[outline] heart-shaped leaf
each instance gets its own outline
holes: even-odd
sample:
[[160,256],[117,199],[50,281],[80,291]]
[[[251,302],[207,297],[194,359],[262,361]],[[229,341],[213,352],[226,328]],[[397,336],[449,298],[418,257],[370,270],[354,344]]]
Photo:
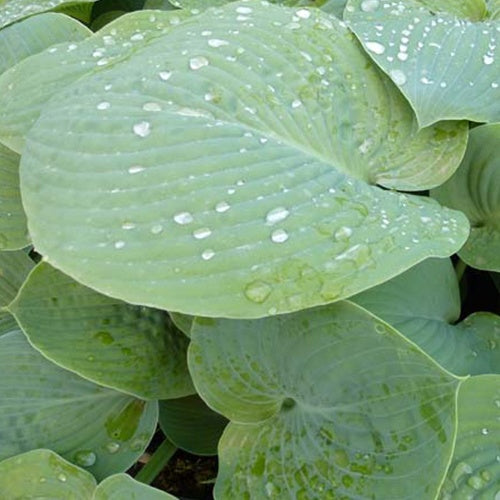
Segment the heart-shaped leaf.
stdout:
[[55,44],[67,41],[79,41],[89,36],[92,32],[82,24],[66,15],[54,13],[45,13],[27,19],[0,30],[0,74],[27,57],[38,53]]
[[458,426],[456,442],[453,457],[446,480],[443,485],[440,499],[445,500],[458,500],[470,498],[497,500],[500,496],[500,375],[483,375],[470,378],[461,385],[458,396]]
[[352,300],[386,321],[416,344],[448,370],[458,375],[489,373],[500,373],[500,316],[486,312],[475,313],[458,323],[460,315],[460,296],[458,282],[451,261],[447,259],[429,259],[387,282],[355,296]]
[[[411,108],[387,79],[369,61],[349,31],[335,18],[316,10],[283,8],[259,3],[232,3],[188,19],[165,35],[149,42],[104,74],[89,75],[50,102],[29,134],[21,166],[23,198],[34,244],[50,263],[92,288],[127,301],[175,311],[208,316],[253,317],[295,310],[341,299],[394,276],[429,255],[445,256],[458,250],[468,233],[466,219],[459,213],[446,211],[428,199],[380,189],[375,183],[402,189],[421,189],[448,177],[462,154],[466,132],[463,123],[443,123],[418,133]],[[111,91],[105,92],[106,82],[113,82]],[[64,148],[59,137],[64,132]]]
[[199,393],[211,407],[231,420],[219,443],[219,472],[215,492],[217,498],[347,498],[414,499],[433,498],[445,473],[453,447],[455,428],[455,394],[459,382],[388,325],[352,303],[342,302],[331,306],[253,321],[196,319],[192,331],[192,342],[189,348],[189,366]]
[[[452,4],[458,5],[463,2],[450,1],[446,2],[410,0],[349,0],[344,17],[350,22],[350,26],[370,56],[392,79],[414,108],[420,126],[425,127],[440,120],[449,119],[467,119],[479,122],[491,122],[500,121],[500,74],[497,59],[497,40],[500,24],[493,20],[473,22],[458,18],[453,14],[431,12],[425,5],[441,5],[444,10]],[[467,6],[453,10],[471,12]]]
[[13,250],[22,248],[28,245],[30,241],[27,228],[26,218],[22,204],[19,186],[19,155],[4,146],[0,142],[0,250]]
[[25,499],[29,498],[87,500],[92,497],[96,486],[96,482],[93,476],[88,472],[79,468],[65,460],[49,449],[37,449],[0,461],[0,497],[4,499]]
[[480,269],[500,272],[500,157],[498,153],[498,146],[500,142],[500,123],[475,127],[470,134],[470,139],[465,156],[461,165],[455,174],[443,185],[432,191],[431,195],[445,205],[464,211],[471,223],[471,233],[465,245],[459,252],[461,259],[471,266]]
[[159,422],[162,430],[167,437],[177,447],[197,455],[216,455],[218,442],[227,422],[226,418],[210,409],[198,395],[193,395],[182,398],[159,401]]
[[78,283],[45,263],[41,263],[33,270],[16,299],[9,307],[32,344],[51,361],[96,383],[146,399],[160,399],[177,398],[194,393],[186,362],[186,352],[188,341],[184,335],[168,327],[168,317],[166,312],[130,305],[102,295]]
[[0,449],[0,460],[36,448],[50,448],[77,465],[84,467],[98,478],[106,477],[112,473],[125,471],[144,451],[151,438],[157,423],[158,407],[156,402],[145,402],[115,391],[98,386],[50,362],[29,345],[22,332],[15,330],[0,336],[0,364],[2,371],[0,382],[0,438],[2,445]]
[[175,500],[177,497],[164,492],[140,482],[136,481],[126,474],[116,474],[107,478],[98,485],[92,500],[134,500],[138,499],[143,500]]

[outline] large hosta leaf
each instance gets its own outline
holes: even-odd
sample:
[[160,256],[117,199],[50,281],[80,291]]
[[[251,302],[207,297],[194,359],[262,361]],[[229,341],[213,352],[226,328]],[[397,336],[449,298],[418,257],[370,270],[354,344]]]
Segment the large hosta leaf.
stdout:
[[[34,1],[30,0],[0,0],[0,28],[38,13],[49,11],[61,5],[75,3],[75,0],[38,0]],[[95,0],[76,0],[79,2],[92,2]]]
[[82,24],[66,15],[53,13],[47,13],[32,17],[1,30],[0,33],[0,74],[10,67],[16,64],[26,57],[33,55],[55,44],[67,41],[76,41],[84,39],[92,32]]
[[374,61],[392,78],[415,110],[420,126],[424,127],[443,119],[467,119],[479,122],[494,122],[500,120],[500,68],[497,55],[498,21],[490,20],[475,22],[458,18],[451,14],[430,12],[423,4],[443,5],[444,10],[451,3],[458,4],[462,2],[422,2],[417,0],[392,1],[388,0],[349,0],[345,16],[350,22],[350,26]]
[[181,397],[194,393],[186,362],[187,340],[185,336],[171,328],[167,325],[168,315],[164,312],[131,305],[102,295],[78,283],[45,263],[41,263],[30,275],[14,303],[9,306],[31,343],[45,356],[61,366],[95,382],[146,399],[164,399]]
[[23,202],[29,215],[29,229],[38,250],[55,266],[87,285],[130,302],[208,316],[256,317],[338,300],[387,279],[428,256],[451,254],[461,246],[469,229],[463,215],[443,209],[429,199],[382,190],[375,183],[402,189],[422,189],[448,177],[463,153],[465,133],[464,124],[444,123],[417,133],[412,110],[388,80],[369,61],[347,29],[338,20],[319,11],[282,8],[260,3],[244,2],[210,10],[183,23],[164,36],[154,40],[106,72],[84,78],[49,103],[29,135],[22,163]]
[[441,493],[441,500],[465,500],[471,498],[483,500],[498,500],[500,496],[500,375],[483,375],[467,379],[460,388],[458,396],[458,428],[455,448],[451,465]]
[[468,216],[472,227],[470,236],[466,243],[459,253],[460,257],[469,265],[476,268],[493,271],[500,271],[500,157],[498,153],[498,146],[500,142],[500,123],[475,127],[471,132],[470,139],[464,159],[459,169],[447,183],[432,191],[432,196],[447,206],[461,210]]
[[[159,12],[143,11],[123,16],[106,26],[97,33],[80,42],[65,43],[54,46],[21,62],[0,76],[0,140],[16,151],[21,152],[24,144],[24,136],[39,116],[40,111],[50,98],[72,83],[88,73],[106,72],[107,68],[136,50],[138,44],[146,44],[150,39],[163,35],[171,25],[175,25],[190,14],[183,12]],[[104,88],[111,91],[113,84],[107,81]]]
[[446,259],[429,259],[387,282],[364,292],[351,299],[386,321],[419,346],[448,370],[459,375],[486,373],[500,373],[500,316],[485,312],[474,313],[459,323],[460,313],[460,296],[457,278],[450,260]]
[[29,242],[29,238],[24,210],[22,205],[19,184],[19,155],[4,146],[0,143],[0,250],[9,250],[18,249],[27,246]]
[[155,430],[158,411],[156,402],[145,402],[115,391],[98,386],[48,361],[29,345],[22,332],[15,330],[0,336],[0,365],[2,369],[0,385],[0,460],[36,448],[50,448],[77,465],[85,467],[97,477],[102,478],[112,473],[125,471],[143,452]]
[[198,319],[194,323],[189,351],[189,364],[197,390],[210,406],[231,420],[219,444],[220,469],[215,492],[219,499],[248,498],[336,498],[425,499],[434,497],[444,474],[452,451],[455,429],[455,394],[459,381],[443,370],[421,351],[385,323],[352,303],[342,302],[335,305],[272,318],[250,321]]

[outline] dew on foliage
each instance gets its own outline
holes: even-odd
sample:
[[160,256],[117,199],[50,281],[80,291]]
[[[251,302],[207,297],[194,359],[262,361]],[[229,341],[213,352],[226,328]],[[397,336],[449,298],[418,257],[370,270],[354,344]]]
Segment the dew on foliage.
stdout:
[[258,303],[263,303],[267,299],[271,292],[272,288],[269,284],[265,282],[260,280],[256,280],[248,284],[245,288],[244,292],[246,297],[253,302]]
[[394,82],[398,85],[403,85],[406,83],[407,79],[405,74],[402,70],[394,69],[390,71],[390,75]]
[[231,205],[224,201],[217,203],[215,207],[216,212],[221,213],[223,213],[229,210]]
[[208,237],[212,234],[212,232],[209,228],[205,227],[197,229],[193,232],[193,234],[194,238],[199,239],[204,239]]
[[291,103],[292,108],[297,108],[301,106],[302,104],[302,102],[298,99],[294,99],[296,100],[292,101],[292,105]]
[[119,240],[114,243],[114,247],[117,249],[121,249],[125,247],[125,242],[123,240]]
[[57,479],[61,482],[66,482],[67,480],[67,478],[65,474],[61,473],[59,475],[58,473]]
[[382,44],[378,42],[370,41],[371,42],[366,42],[366,48],[370,51],[374,53],[379,55],[384,53],[385,51],[385,46]]
[[181,225],[185,225],[191,223],[194,219],[191,213],[186,211],[185,211],[175,214],[173,218],[176,223]]
[[252,8],[243,6],[240,6],[236,8],[236,12],[239,14],[248,14],[252,13]]
[[160,224],[156,224],[152,226],[150,230],[152,234],[160,234],[163,230],[163,226]]
[[138,136],[143,138],[148,136],[150,134],[151,130],[151,126],[149,122],[145,121],[142,121],[138,123],[133,125],[133,132]]
[[300,9],[295,12],[296,16],[300,18],[301,19],[307,19],[310,17],[311,13],[309,10],[305,9]]
[[77,465],[85,467],[89,467],[95,464],[97,459],[96,455],[93,451],[89,450],[82,450],[77,452],[74,456],[74,461]]
[[202,252],[201,256],[203,260],[209,260],[213,258],[215,254],[215,252],[211,249],[207,249]]
[[214,48],[218,48],[222,46],[228,45],[229,43],[228,41],[219,39],[209,39],[208,42],[207,42],[209,46]]
[[121,227],[125,230],[131,230],[135,228],[137,226],[133,223],[128,221],[126,222],[124,222]]
[[278,207],[269,211],[266,216],[266,224],[271,225],[288,218],[290,211],[283,207]]
[[143,110],[146,111],[158,112],[162,110],[162,108],[160,104],[155,102],[146,102],[142,107]]
[[144,171],[145,169],[144,167],[135,165],[128,168],[129,175],[130,174],[136,174]]
[[486,65],[491,65],[494,61],[494,57],[488,54],[485,54],[483,57],[483,63]]
[[106,110],[110,108],[111,106],[111,104],[110,103],[106,101],[101,101],[103,102],[98,103],[96,107],[99,110]]
[[481,434],[485,436],[489,434],[489,430],[486,428],[482,428],[481,430]]
[[377,10],[380,4],[379,0],[363,0],[360,6],[362,11],[367,12],[373,12]]
[[198,70],[201,68],[209,65],[209,61],[206,57],[202,56],[198,56],[191,58],[189,61],[189,65],[190,69],[194,70]]
[[111,454],[113,454],[118,452],[120,448],[120,444],[116,442],[111,442],[106,444],[106,450]]
[[337,241],[344,241],[349,239],[353,232],[351,228],[346,226],[344,226],[340,228],[335,232],[334,236]]
[[282,243],[287,241],[289,237],[288,233],[285,230],[281,229],[275,229],[271,234],[271,238],[272,242],[277,243]]
[[159,73],[159,78],[164,81],[165,81],[169,80],[172,74],[172,72],[170,71],[162,71],[160,72]]

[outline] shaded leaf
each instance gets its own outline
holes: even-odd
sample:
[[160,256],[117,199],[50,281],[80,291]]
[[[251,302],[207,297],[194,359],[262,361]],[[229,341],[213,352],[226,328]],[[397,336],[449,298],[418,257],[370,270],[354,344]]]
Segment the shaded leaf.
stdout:
[[231,420],[219,443],[219,473],[214,494],[219,498],[269,497],[282,498],[301,498],[370,497],[389,499],[412,498],[432,498],[440,484],[453,448],[455,428],[455,393],[459,382],[388,325],[352,303],[342,302],[335,305],[261,320],[248,321],[196,319],[192,331],[192,342],[189,349],[189,366],[199,393],[211,407]]
[[77,465],[84,467],[99,479],[116,472],[122,472],[132,465],[144,451],[152,436],[156,426],[158,411],[156,402],[145,402],[115,391],[98,386],[48,361],[29,345],[22,332],[14,330],[0,336],[0,364],[2,371],[0,382],[0,440],[2,444],[0,451],[0,460],[36,448],[50,448]]
[[465,156],[461,165],[455,174],[443,185],[432,191],[431,195],[445,205],[463,211],[469,219],[472,227],[469,238],[459,253],[461,259],[471,266],[483,270],[500,271],[500,157],[498,153],[498,146],[500,142],[500,123],[476,127],[470,131],[470,139]]
[[0,251],[0,309],[8,305],[16,296],[20,287],[21,287],[29,273],[35,264],[24,251],[4,252]]
[[[374,185],[416,190],[439,183],[454,170],[465,146],[466,123],[443,123],[417,133],[413,112],[391,83],[369,61],[351,34],[338,20],[315,9],[288,9],[259,3],[233,3],[190,18],[162,37],[151,41],[103,74],[88,75],[52,101],[31,130],[22,162],[23,201],[30,218],[29,228],[38,250],[56,267],[88,286],[126,301],[181,312],[208,316],[257,317],[339,300],[390,278],[426,257],[450,255],[461,246],[469,229],[463,215],[443,209],[427,198],[395,193]],[[105,82],[113,82],[112,90],[106,95]],[[63,149],[59,138],[63,130],[66,138]],[[45,168],[49,154],[52,168]]]
[[[475,22],[458,18],[451,14],[430,12],[417,0],[408,0],[395,2],[387,0],[349,0],[345,16],[350,26],[370,56],[391,78],[413,107],[422,128],[441,120],[464,119],[480,122],[491,122],[500,121],[500,78],[496,40],[500,26],[497,21],[490,20]],[[443,2],[444,9],[452,4],[458,5],[462,2]],[[430,1],[424,4],[438,4]]]

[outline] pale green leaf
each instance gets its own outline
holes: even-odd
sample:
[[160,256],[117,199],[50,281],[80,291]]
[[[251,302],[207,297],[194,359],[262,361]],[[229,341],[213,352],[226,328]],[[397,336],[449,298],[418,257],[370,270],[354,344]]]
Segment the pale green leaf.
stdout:
[[[74,0],[38,0],[34,1],[30,0],[0,0],[0,29],[15,22],[34,15],[40,13],[52,10],[62,5],[67,4],[75,3]],[[92,2],[95,0],[76,0],[79,2]]]
[[195,455],[216,455],[218,442],[227,422],[226,418],[210,409],[197,394],[182,398],[159,401],[159,422],[162,430],[169,440],[177,447]]
[[320,7],[322,11],[332,14],[336,16],[340,19],[342,19],[344,10],[347,0],[325,0]]
[[460,313],[460,296],[458,283],[451,261],[447,259],[429,259],[387,282],[364,292],[352,298],[353,301],[380,317],[421,347],[427,353],[448,370],[458,375],[489,373],[500,373],[500,316],[485,312],[474,313],[458,324]]
[[488,20],[474,23],[445,13],[435,14],[426,9],[418,0],[393,1],[387,0],[349,0],[344,17],[350,22],[350,26],[370,56],[391,78],[413,107],[422,128],[441,120],[464,119],[480,122],[494,122],[500,120],[500,69],[496,42],[500,25],[498,21]]
[[165,399],[182,397],[194,392],[186,362],[186,352],[188,341],[185,336],[168,326],[168,316],[165,312],[132,305],[104,296],[78,283],[45,263],[41,263],[33,270],[16,299],[9,307],[32,344],[51,361],[96,383],[146,399]]
[[469,232],[464,215],[446,210],[427,198],[397,193],[375,185],[416,190],[441,183],[455,169],[465,147],[467,124],[446,122],[418,132],[412,110],[386,77],[372,65],[350,32],[338,20],[315,9],[289,9],[255,2],[231,3],[188,19],[165,35],[149,42],[103,74],[88,75],[52,100],[30,132],[21,167],[23,199],[28,215],[30,232],[38,250],[55,266],[84,284],[125,301],[181,312],[208,316],[255,317],[295,310],[341,299],[386,280],[429,256],[446,256],[458,250]]
[[93,476],[88,472],[79,468],[65,460],[52,451],[45,449],[37,449],[0,461],[0,498],[5,500],[24,499],[45,499],[90,500],[95,489],[96,482]]
[[436,13],[443,12],[453,14],[461,18],[473,21],[479,21],[483,19],[487,16],[487,6],[485,0],[417,0],[418,3],[428,8],[432,12]]
[[250,321],[196,319],[192,331],[192,342],[189,349],[189,366],[199,393],[210,406],[231,420],[219,443],[219,473],[214,495],[220,499],[249,498],[345,498],[416,499],[433,498],[442,480],[453,448],[455,429],[455,394],[459,382],[388,325],[352,303],[342,302],[334,305],[266,319]]
[[34,266],[34,263],[27,254],[23,251],[4,252],[0,251],[0,309],[8,305],[16,296],[19,290],[29,273]]
[[141,401],[125,394],[98,386],[48,361],[29,345],[22,332],[15,330],[0,336],[0,364],[2,371],[0,382],[0,440],[0,460],[36,448],[50,448],[68,460],[87,469],[99,479],[116,472],[122,472],[132,465],[144,451],[155,430],[158,412],[157,403]]
[[[190,14],[183,12],[140,11],[122,16],[92,36],[80,42],[58,44],[21,62],[0,76],[0,140],[18,153],[22,151],[25,134],[37,119],[42,108],[50,98],[81,77],[89,73],[105,72],[109,67],[136,50],[138,43],[144,43],[165,33],[171,25],[177,24]],[[106,82],[106,92],[112,89],[112,83]]]
[[26,218],[22,204],[19,186],[19,164],[20,156],[0,143],[0,250],[13,250],[22,248],[28,245],[30,241],[27,228]]
[[498,500],[500,496],[500,375],[483,375],[468,379],[461,385],[458,395],[458,428],[455,449],[447,477],[442,489],[440,500],[467,500],[472,498],[476,500]]
[[64,14],[44,13],[27,19],[0,30],[0,74],[27,57],[38,53],[53,45],[66,41],[79,41],[90,35],[91,31],[82,24]]
[[500,0],[487,0],[487,4],[489,15],[490,18],[496,20],[500,20]]
[[465,156],[461,165],[455,174],[443,185],[432,191],[431,195],[445,205],[463,211],[469,219],[472,227],[470,236],[463,248],[459,252],[460,258],[470,266],[483,270],[500,271],[500,158],[498,151],[500,140],[500,123],[479,126],[471,130],[470,139]]
[[175,326],[181,331],[188,337],[190,337],[190,332],[194,318],[193,316],[188,315],[180,313],[173,312],[169,312],[170,317]]
[[117,474],[107,478],[98,485],[91,500],[175,500],[177,497],[137,481],[125,474]]

